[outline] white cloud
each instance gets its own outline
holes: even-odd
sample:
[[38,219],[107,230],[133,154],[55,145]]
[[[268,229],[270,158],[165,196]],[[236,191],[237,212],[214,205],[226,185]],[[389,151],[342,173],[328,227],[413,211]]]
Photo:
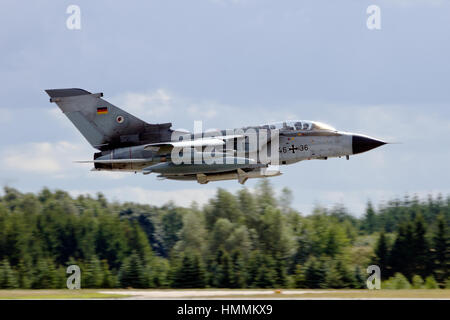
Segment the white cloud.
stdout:
[[150,92],[126,92],[113,97],[110,100],[117,106],[149,123],[162,122],[172,122],[174,128],[186,128],[192,132],[194,121],[200,120],[204,121],[203,131],[211,128],[230,129],[244,126],[261,124],[286,119],[290,119],[295,118],[291,110],[284,108],[264,108],[260,106],[250,106],[232,105],[209,99],[196,100],[175,94],[166,89],[161,88]]
[[64,128],[69,128],[73,130],[74,127],[70,120],[66,117],[62,111],[62,110],[57,107],[53,107],[53,108],[46,109],[45,112],[49,117],[49,121],[55,120],[57,122],[58,126],[60,126]]
[[91,178],[95,179],[102,178],[113,180],[116,180],[125,178],[131,175],[133,173],[129,172],[111,171],[92,171],[87,174],[87,178]]
[[[102,189],[101,192],[110,200],[122,202],[135,202],[143,204],[148,204],[160,206],[169,202],[172,201],[177,205],[182,206],[189,206],[194,201],[201,206],[207,203],[210,198],[214,196],[216,192],[215,188],[206,189],[206,188],[179,189],[166,191],[130,186],[119,187],[121,188]],[[77,196],[81,194],[95,194],[99,191],[83,190],[73,190],[68,192],[73,196]]]
[[38,174],[51,174],[55,177],[63,177],[64,173],[74,170],[69,164],[76,160],[86,156],[86,147],[82,144],[76,144],[65,141],[60,141],[55,143],[45,142],[29,143],[7,147],[2,150],[2,158],[1,162],[3,167],[10,170]]
[[117,106],[149,123],[164,122],[172,122],[176,129],[181,125],[191,125],[190,131],[193,131],[193,122],[196,120],[202,120],[223,119],[224,115],[237,115],[238,109],[232,106],[222,104],[215,101],[208,100],[194,101],[190,99],[176,95],[166,89],[160,88],[151,92],[127,92],[111,98],[111,101]]
[[219,110],[224,110],[224,106],[218,104],[214,102],[204,102],[202,103],[196,104],[192,103],[188,106],[187,110],[190,115],[195,117],[196,116],[200,115],[205,118],[208,119],[212,119],[217,117],[220,115]]
[[174,100],[168,91],[160,88],[153,92],[142,93],[138,92],[128,92],[117,96],[110,99],[120,108],[122,108],[136,116],[140,117],[144,120],[146,119],[150,122],[152,122],[152,118],[158,118],[170,115],[173,111],[173,106]]

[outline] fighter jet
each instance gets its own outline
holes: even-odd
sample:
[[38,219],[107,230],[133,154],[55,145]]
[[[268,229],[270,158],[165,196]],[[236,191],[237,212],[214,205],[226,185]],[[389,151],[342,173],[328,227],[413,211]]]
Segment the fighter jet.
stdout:
[[203,184],[213,181],[228,180],[236,180],[243,185],[249,178],[271,177],[281,175],[279,167],[305,160],[319,159],[324,160],[335,157],[346,157],[365,152],[388,143],[365,135],[340,131],[321,122],[304,120],[293,120],[234,129],[199,132],[189,132],[182,130],[173,130],[171,123],[150,124],[134,116],[102,99],[104,93],[91,93],[82,89],[72,88],[70,89],[53,89],[45,90],[50,97],[50,102],[55,102],[63,112],[91,145],[99,151],[94,153],[93,160],[77,161],[83,163],[94,163],[93,171],[124,171],[147,174],[155,173],[159,179],[190,180]]

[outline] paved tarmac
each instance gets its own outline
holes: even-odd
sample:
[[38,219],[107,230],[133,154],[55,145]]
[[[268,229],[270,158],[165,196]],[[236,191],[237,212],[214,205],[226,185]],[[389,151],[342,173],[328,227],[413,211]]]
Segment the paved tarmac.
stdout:
[[[338,292],[334,290],[327,291],[323,290],[319,291],[307,290],[172,290],[167,290],[116,290],[99,291],[100,293],[109,294],[115,294],[132,295],[126,299],[138,299],[142,300],[151,299],[199,299],[203,298],[212,299],[216,298],[231,299],[235,298],[242,299],[265,299],[263,298],[277,299],[292,298],[292,295],[317,294],[321,296],[321,298],[328,293]],[[338,291],[342,293],[344,291]]]

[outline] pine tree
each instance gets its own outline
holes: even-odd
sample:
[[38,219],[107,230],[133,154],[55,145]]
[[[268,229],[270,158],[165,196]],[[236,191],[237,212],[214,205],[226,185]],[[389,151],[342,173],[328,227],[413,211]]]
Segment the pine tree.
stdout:
[[32,269],[32,265],[22,260],[21,260],[17,266],[18,270],[18,279],[19,285],[18,287],[23,289],[27,289],[31,288],[33,279]]
[[92,256],[86,265],[86,268],[83,273],[82,282],[82,287],[85,288],[99,288],[102,286],[103,280],[103,276],[102,269],[100,263],[100,262],[96,256]]
[[109,268],[109,266],[107,262],[107,260],[102,260],[101,263],[101,270],[102,275],[101,288],[115,288],[117,284],[117,280],[116,278]]
[[247,267],[247,282],[248,286],[253,287],[255,287],[255,283],[259,269],[260,266],[262,262],[261,259],[261,255],[259,251],[255,250],[250,253],[250,255]]
[[306,282],[304,269],[302,265],[298,264],[297,264],[295,268],[294,280],[295,288],[306,288]]
[[179,239],[179,233],[183,226],[183,222],[181,213],[174,208],[169,208],[170,211],[166,213],[162,216],[163,243],[165,251],[164,250],[166,258],[176,243]]
[[320,287],[327,288],[343,288],[344,286],[344,282],[342,278],[342,274],[338,271],[335,265],[336,264],[330,263],[326,268],[325,277],[324,282],[320,283]]
[[175,272],[173,286],[179,288],[201,288],[205,287],[205,272],[202,265],[198,254],[191,251],[189,251],[184,254],[182,258],[182,262],[179,266]]
[[363,222],[363,229],[369,234],[373,233],[376,229],[376,217],[375,212],[373,208],[372,204],[370,201],[367,203],[367,207]]
[[12,269],[8,260],[7,259],[3,259],[0,266],[0,288],[5,289],[11,289],[18,288],[19,286],[19,282],[17,278],[16,272]]
[[[387,270],[388,264],[389,254],[389,250],[386,237],[384,231],[382,231],[377,242],[374,252],[375,252],[375,264],[379,266],[382,271],[383,271]],[[384,272],[382,272],[382,277],[384,274]]]
[[341,259],[339,256],[336,262],[336,268],[337,272],[341,275],[341,280],[342,288],[350,288],[354,287],[355,283],[356,280],[355,275],[351,270],[349,264],[345,261],[343,257]]
[[366,284],[366,280],[359,265],[356,265],[354,271],[354,288],[357,289],[365,288]]
[[424,285],[424,281],[420,275],[414,275],[412,279],[412,285],[413,289],[421,289]]
[[232,254],[233,275],[232,276],[232,287],[235,288],[245,288],[246,286],[246,268],[244,259],[240,250],[235,250]]
[[218,261],[220,273],[217,275],[218,279],[218,286],[221,288],[231,288],[232,286],[233,279],[232,278],[232,272],[233,274],[232,268],[232,264],[230,260],[230,258],[227,252],[223,251],[219,261]]
[[426,230],[424,221],[423,217],[420,213],[416,215],[414,224],[413,245],[412,243],[413,255],[413,262],[414,264],[412,274],[418,274],[423,277],[427,276],[429,273],[428,265],[429,267],[429,253],[428,244],[425,237]]
[[403,224],[399,227],[399,231],[389,256],[389,268],[387,275],[391,275],[397,273],[401,273],[408,278],[412,278],[413,274],[414,264],[413,266],[414,260],[412,244],[413,246],[413,233],[411,223],[407,223]]
[[328,228],[327,232],[323,238],[324,246],[323,253],[331,257],[333,257],[343,252],[344,247],[345,247],[349,244],[349,240],[346,235],[344,228],[340,225],[332,223]]
[[425,287],[427,289],[437,289],[439,288],[438,284],[432,275],[429,275],[425,280],[424,288]]
[[334,257],[339,251],[339,246],[337,241],[336,230],[333,226],[328,231],[328,233],[326,239],[324,253],[329,256]]
[[160,288],[167,287],[168,285],[168,276],[170,267],[169,266],[169,262],[165,259],[157,256],[149,267],[150,281],[151,286],[155,287],[156,288]]
[[150,263],[153,257],[153,254],[149,240],[147,236],[140,225],[135,221],[130,221],[131,232],[127,234],[128,242],[128,247],[133,249],[132,250],[139,255],[139,258],[143,266]]
[[277,281],[277,275],[274,266],[275,262],[270,256],[262,254],[261,259],[262,264],[257,271],[255,280],[254,285],[257,288],[272,288],[276,285]]
[[125,259],[120,269],[119,274],[119,279],[121,286],[127,288],[127,287],[138,288],[144,288],[148,287],[148,278],[145,273],[144,266],[143,268],[142,262],[139,256],[135,251],[130,256]]
[[257,209],[257,205],[253,195],[245,188],[238,191],[238,199],[239,207],[242,213],[245,218],[245,222],[248,229],[258,230],[260,226],[259,227],[260,221],[260,217],[259,213]]
[[433,240],[434,246],[434,254],[433,258],[434,266],[434,272],[437,280],[441,286],[441,287],[445,287],[445,282],[450,276],[449,272],[450,262],[450,244],[449,237],[446,224],[443,215],[440,215],[438,219],[437,230]]
[[277,202],[274,196],[274,192],[270,183],[268,179],[260,179],[258,182],[256,189],[257,193],[257,203],[259,208],[259,212],[261,213],[265,211],[268,207],[276,207],[277,203]]
[[281,190],[281,193],[279,201],[281,209],[281,211],[283,214],[287,214],[292,210],[291,206],[293,201],[293,196],[292,192],[289,188],[285,187]]
[[286,261],[279,255],[275,255],[275,266],[274,266],[276,274],[276,282],[277,286],[282,287],[286,287],[288,280],[286,264]]
[[321,288],[321,286],[325,281],[326,274],[325,270],[323,266],[323,263],[313,256],[308,259],[308,260],[305,264],[305,284],[307,288]]
[[35,269],[34,279],[32,287],[34,289],[49,289],[58,287],[58,280],[57,271],[52,260],[50,259],[42,258],[37,262],[36,271]]

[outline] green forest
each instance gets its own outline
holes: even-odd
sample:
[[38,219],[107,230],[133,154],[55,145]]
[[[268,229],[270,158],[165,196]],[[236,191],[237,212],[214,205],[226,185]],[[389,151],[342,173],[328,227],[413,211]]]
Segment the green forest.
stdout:
[[375,264],[381,267],[382,288],[450,288],[449,263],[450,196],[438,196],[421,199],[416,196],[407,196],[376,205],[368,202],[365,211],[356,217],[350,214],[344,206],[338,204],[330,209],[318,207],[310,214],[301,213],[292,208],[293,193],[286,187],[277,195],[267,180],[262,179],[253,192],[243,187],[234,194],[219,188],[214,198],[201,208],[194,203],[188,208],[169,203],[163,206],[110,202],[100,193],[94,196],[83,195],[75,198],[63,191],[44,188],[37,194],[21,192],[6,186],[0,200],[0,288],[66,288],[67,266],[75,264],[81,268],[81,288],[365,288],[368,275],[366,270],[369,265]]

